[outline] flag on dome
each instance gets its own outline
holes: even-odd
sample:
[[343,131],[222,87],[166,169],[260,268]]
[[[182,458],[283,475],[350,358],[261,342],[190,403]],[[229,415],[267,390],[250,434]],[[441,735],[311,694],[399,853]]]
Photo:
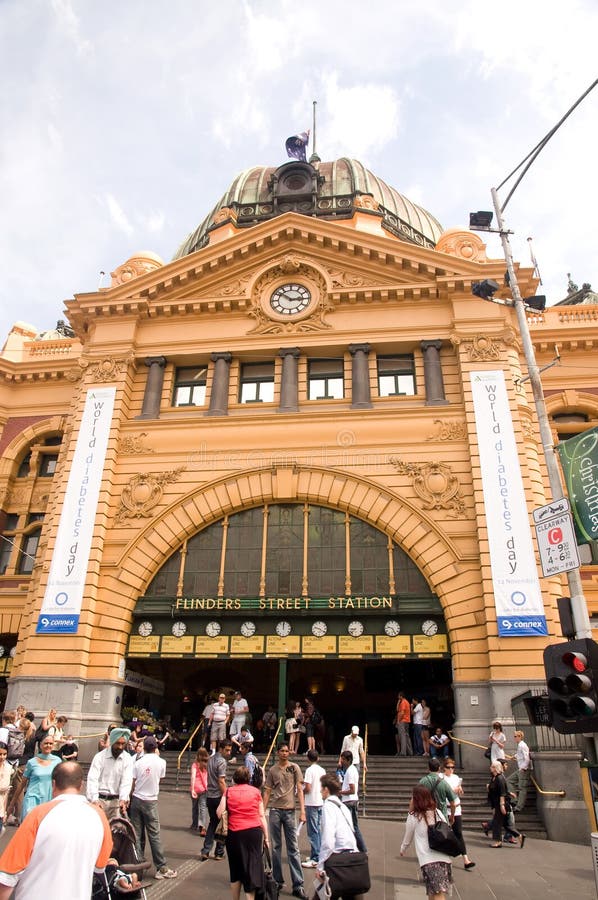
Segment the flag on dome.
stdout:
[[306,131],[290,137],[286,140],[285,145],[286,151],[288,156],[295,159],[306,162],[306,148],[308,144],[310,132]]

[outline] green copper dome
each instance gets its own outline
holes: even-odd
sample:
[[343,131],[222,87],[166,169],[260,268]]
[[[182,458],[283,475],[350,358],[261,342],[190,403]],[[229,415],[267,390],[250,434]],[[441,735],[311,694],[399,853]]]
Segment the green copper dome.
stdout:
[[433,249],[443,229],[439,222],[427,211],[413,203],[367,169],[357,160],[342,158],[331,162],[318,162],[314,165],[294,160],[279,167],[253,167],[239,174],[210,213],[182,244],[173,258],[181,258],[200,249],[208,244],[210,230],[223,219],[220,210],[228,208],[234,211],[237,228],[249,227],[289,211],[329,220],[340,220],[353,217],[356,208],[370,210],[382,216],[382,227],[401,239]]

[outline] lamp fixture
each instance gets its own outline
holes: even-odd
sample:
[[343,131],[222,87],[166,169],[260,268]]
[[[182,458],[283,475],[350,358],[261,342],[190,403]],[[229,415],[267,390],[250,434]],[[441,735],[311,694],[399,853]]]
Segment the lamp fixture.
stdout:
[[523,303],[528,307],[535,310],[541,312],[545,310],[546,304],[546,296],[542,295],[535,295],[527,298],[523,298]]
[[491,300],[495,292],[499,289],[499,285],[496,281],[489,279],[484,279],[483,281],[473,282],[471,288],[472,294],[486,300]]
[[493,218],[493,212],[489,211],[470,212],[470,228],[479,229],[489,229]]

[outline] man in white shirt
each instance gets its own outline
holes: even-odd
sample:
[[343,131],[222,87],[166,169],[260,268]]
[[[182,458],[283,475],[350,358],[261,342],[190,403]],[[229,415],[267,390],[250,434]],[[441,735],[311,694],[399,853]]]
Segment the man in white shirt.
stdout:
[[27,899],[45,897],[52,892],[52,884],[63,900],[77,900],[91,896],[93,872],[102,872],[111,854],[113,841],[107,819],[102,810],[90,804],[80,792],[83,778],[81,767],[77,763],[65,762],[56,766],[52,773],[53,799],[32,809],[16,832],[0,858],[0,900],[6,900],[10,897]]
[[144,738],[144,754],[133,765],[133,783],[129,815],[137,837],[137,851],[140,859],[143,855],[141,844],[143,832],[147,832],[153,860],[156,869],[155,878],[159,880],[177,877],[177,872],[167,867],[161,842],[160,825],[158,807],[159,784],[166,772],[166,764],[157,753],[157,741],[152,735]]
[[234,697],[235,698],[232,705],[233,709],[233,716],[230,731],[230,739],[234,741],[234,736],[239,734],[242,726],[246,725],[246,718],[249,711],[248,702],[242,695],[242,691],[236,691]]
[[310,749],[307,753],[307,758],[310,764],[305,771],[303,785],[305,796],[305,804],[307,836],[310,843],[310,855],[301,865],[307,868],[313,868],[317,866],[320,851],[321,835],[321,823],[323,800],[321,790],[321,779],[326,773],[323,767],[318,764],[319,755],[316,750]]
[[348,812],[339,801],[339,791],[340,785],[335,775],[324,775],[321,781],[321,788],[323,803],[320,850],[316,874],[318,878],[323,879],[325,872],[325,863],[332,853],[344,851],[357,852],[356,840],[352,825],[352,821]]
[[353,725],[350,733],[344,737],[339,756],[338,765],[341,768],[341,757],[343,752],[350,751],[352,755],[352,762],[358,769],[361,762],[363,768],[363,772],[367,772],[366,758],[363,741],[359,734],[359,726]]
[[131,733],[129,729],[123,728],[113,728],[109,735],[110,747],[100,751],[93,757],[87,777],[87,799],[103,809],[109,820],[120,815],[126,816],[130,797],[133,773],[133,761],[130,755],[124,752]]
[[343,775],[341,793],[341,799],[351,814],[357,848],[361,851],[367,852],[367,848],[364,840],[359,828],[358,819],[358,798],[359,776],[358,770],[352,761],[352,756],[351,751],[343,751],[341,754],[341,766],[344,774]]
[[221,693],[218,698],[217,702],[214,703],[209,720],[210,730],[210,742],[212,754],[215,754],[218,742],[226,740],[226,727],[228,723],[230,715],[230,708],[226,701],[226,695]]
[[517,768],[507,779],[507,784],[512,796],[516,798],[516,804],[512,811],[516,813],[523,811],[525,804],[529,785],[531,764],[530,752],[529,747],[524,740],[524,733],[521,731],[514,731],[514,737],[517,743],[516,756]]
[[423,745],[422,734],[424,723],[424,717],[423,708],[419,700],[413,697],[411,704],[411,710],[413,730],[413,745],[414,755],[423,755],[424,751]]

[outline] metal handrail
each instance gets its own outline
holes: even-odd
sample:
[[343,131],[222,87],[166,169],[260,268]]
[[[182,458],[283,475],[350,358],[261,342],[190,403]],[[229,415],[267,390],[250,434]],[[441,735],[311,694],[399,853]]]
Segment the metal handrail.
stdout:
[[197,733],[203,725],[205,719],[202,715],[198,724],[188,739],[183,748],[180,752],[177,758],[176,790],[178,789],[181,764],[181,760],[184,753],[189,749],[192,742]]
[[[564,789],[556,791],[548,791],[541,788],[531,773],[530,774],[530,778],[538,793],[543,796],[551,796],[566,797],[566,792]],[[484,745],[458,738],[449,730],[448,734],[451,739],[459,744],[463,744],[475,747],[484,750],[488,748]],[[516,756],[505,754],[506,758],[511,760],[516,759]]]
[[368,752],[368,724],[366,723],[364,731],[364,757],[365,763],[362,776],[362,795],[363,815],[366,816],[366,775]]
[[279,717],[278,726],[269,748],[268,752],[264,761],[263,768],[265,772],[269,760],[274,748],[283,723],[283,717]]

